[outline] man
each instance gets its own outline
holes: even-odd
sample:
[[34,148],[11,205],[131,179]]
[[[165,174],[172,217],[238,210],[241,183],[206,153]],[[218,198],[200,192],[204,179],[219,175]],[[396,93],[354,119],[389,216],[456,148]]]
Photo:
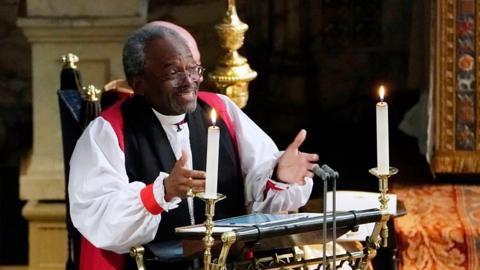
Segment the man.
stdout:
[[213,106],[224,116],[217,121],[221,131],[218,182],[218,192],[226,194],[228,198],[217,205],[215,219],[244,214],[248,212],[274,212],[297,209],[307,203],[312,187],[312,165],[318,161],[318,155],[299,152],[299,148],[306,136],[306,130],[301,130],[285,152],[280,152],[271,139],[232,102],[226,96],[199,92],[199,85],[203,80],[199,54],[193,39],[185,30],[171,24],[155,22],[147,24],[133,33],[126,41],[123,54],[123,60],[126,77],[135,94],[113,105],[89,125],[79,140],[72,156],[69,189],[72,221],[80,232],[93,246],[120,254],[127,253],[132,246],[146,243],[174,239],[174,227],[189,225],[191,221],[202,222],[204,213],[202,203],[197,201],[194,207],[188,205],[185,199],[189,190],[200,192],[205,190],[206,134],[210,121],[207,116]]

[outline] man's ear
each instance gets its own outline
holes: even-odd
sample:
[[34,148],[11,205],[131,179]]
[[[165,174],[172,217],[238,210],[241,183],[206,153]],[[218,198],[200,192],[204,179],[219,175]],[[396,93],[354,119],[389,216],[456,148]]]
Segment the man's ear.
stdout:
[[145,82],[143,76],[135,76],[131,78],[131,86],[135,93],[140,95],[144,95],[145,89]]

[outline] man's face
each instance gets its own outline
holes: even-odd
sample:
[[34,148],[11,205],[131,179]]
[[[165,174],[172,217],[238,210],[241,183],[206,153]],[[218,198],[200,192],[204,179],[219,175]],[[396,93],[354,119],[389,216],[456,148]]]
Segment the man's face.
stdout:
[[193,59],[192,55],[185,43],[178,39],[171,37],[161,39],[159,38],[147,42],[145,49],[145,61],[144,74],[136,79],[138,83],[134,86],[136,93],[144,96],[146,100],[154,109],[163,114],[168,115],[176,115],[193,112],[196,107],[196,102],[199,85],[203,78],[197,71],[200,67]]

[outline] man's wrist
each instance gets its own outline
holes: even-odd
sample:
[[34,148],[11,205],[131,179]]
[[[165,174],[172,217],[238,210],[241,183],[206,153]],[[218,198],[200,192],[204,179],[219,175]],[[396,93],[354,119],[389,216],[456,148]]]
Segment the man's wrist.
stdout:
[[155,197],[158,203],[163,209],[167,211],[178,207],[178,203],[182,200],[178,197],[169,195],[166,192],[166,186],[165,184],[169,174],[163,172],[162,171],[155,181],[154,183]]
[[278,175],[278,163],[274,168],[272,174],[271,179],[277,182],[287,184],[289,183],[281,179]]
[[168,203],[174,196],[172,196],[168,193],[167,188],[167,183],[169,179],[169,176],[168,176],[163,179],[163,187],[164,201]]

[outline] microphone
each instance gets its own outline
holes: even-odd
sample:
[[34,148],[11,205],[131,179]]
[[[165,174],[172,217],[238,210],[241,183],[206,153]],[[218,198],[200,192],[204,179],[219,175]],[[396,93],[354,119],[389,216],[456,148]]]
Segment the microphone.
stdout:
[[328,174],[330,178],[338,179],[339,177],[339,173],[336,171],[335,171],[327,165],[325,164],[323,164],[321,168]]
[[329,177],[328,173],[317,164],[314,164],[312,170],[315,175],[319,177],[324,181],[328,179]]

